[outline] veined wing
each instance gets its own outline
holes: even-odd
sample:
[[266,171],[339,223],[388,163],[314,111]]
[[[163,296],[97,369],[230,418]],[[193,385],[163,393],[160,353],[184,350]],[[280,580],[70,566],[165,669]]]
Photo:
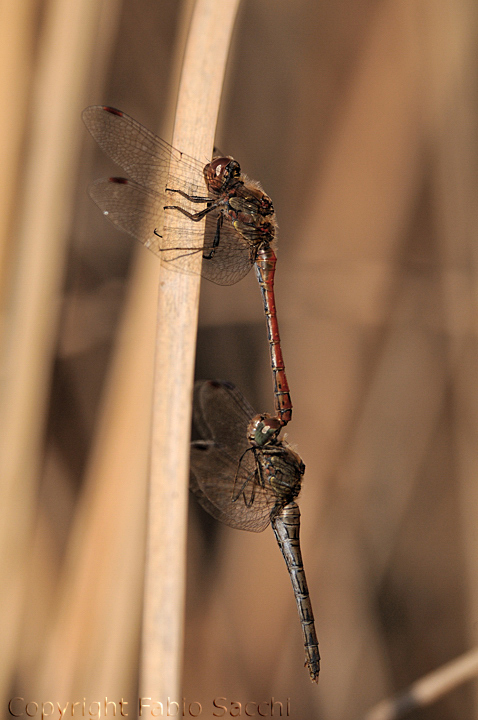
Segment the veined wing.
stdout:
[[239,466],[239,459],[235,462],[218,446],[210,441],[196,441],[191,444],[190,488],[203,508],[215,518],[233,528],[257,532],[262,532],[270,523],[270,515],[275,505],[275,498],[272,493],[264,491],[257,481],[253,451],[246,453]]
[[240,457],[250,446],[247,436],[247,430],[250,420],[257,414],[236,386],[229,382],[223,381],[197,381],[194,386],[193,409],[193,415],[194,423],[203,440],[212,441],[222,449],[236,465]]
[[[123,178],[114,177],[97,180],[89,186],[89,194],[108,220],[121,230],[125,231],[137,239],[165,262],[172,269],[182,272],[197,273],[195,258],[199,251],[203,256],[201,274],[208,279],[220,285],[234,284],[247,274],[251,267],[250,249],[243,243],[227,217],[222,221],[219,244],[215,249],[212,257],[208,257],[212,249],[216,233],[219,211],[214,210],[201,222],[188,221],[188,229],[180,230],[174,225],[179,213],[175,210],[164,210],[165,206],[177,201],[170,193],[163,194],[145,187],[134,181]],[[193,205],[181,198],[180,206]]]
[[191,488],[201,505],[213,516],[231,527],[258,532],[263,531],[270,522],[270,515],[276,503],[276,495],[268,488],[263,488],[259,482],[255,455],[247,439],[247,425],[255,413],[253,409],[233,384],[224,382],[209,381],[196,383],[194,395],[194,422],[203,439],[192,443],[191,448]]
[[[204,196],[206,189],[203,174],[205,164],[179,151],[157,136],[128,115],[116,109],[104,106],[90,106],[83,111],[82,118],[89,132],[107,155],[116,163],[125,170],[129,177],[145,187],[164,192],[167,183],[174,189],[180,189],[190,195]],[[177,187],[172,187],[171,182],[176,183]]]
[[123,178],[104,178],[96,181],[90,185],[88,190],[91,197],[107,219],[120,229],[133,236],[166,262],[170,261],[173,265],[179,263],[178,270],[195,272],[194,264],[197,253],[203,253],[204,222],[190,223],[191,227],[187,234],[174,231],[175,249],[167,249],[166,240],[162,234],[166,213],[174,212],[163,207],[171,202],[165,195],[147,188],[133,181]]
[[[191,221],[187,230],[178,229],[177,222],[179,215],[177,210],[164,210],[165,206],[178,205],[194,214],[205,205],[190,202],[173,190],[179,190],[191,196],[207,197],[203,173],[204,164],[173,147],[123,112],[106,106],[90,106],[83,111],[83,119],[90,133],[107,155],[127,172],[130,179],[116,178],[98,180],[90,186],[89,191],[92,198],[110,221],[142,242],[173,269],[182,272],[197,272],[196,255],[204,247],[201,275],[220,285],[234,284],[247,274],[254,262],[248,244],[234,228],[229,218],[214,210],[199,222]],[[220,241],[215,245],[219,229]]]

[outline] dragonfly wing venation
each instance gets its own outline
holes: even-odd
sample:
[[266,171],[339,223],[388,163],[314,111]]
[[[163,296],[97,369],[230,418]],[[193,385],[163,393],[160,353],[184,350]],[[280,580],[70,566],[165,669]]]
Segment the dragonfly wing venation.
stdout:
[[223,449],[211,442],[198,441],[191,444],[191,473],[190,488],[204,509],[217,519],[233,528],[261,533],[269,524],[271,512],[276,501],[273,495],[265,492],[257,483],[254,458],[249,457],[251,453],[245,456],[239,466]]
[[154,230],[163,225],[164,201],[162,196],[134,182],[120,178],[104,179],[96,180],[88,189],[90,196],[102,211],[105,217],[120,229],[128,233],[150,248],[153,252],[157,252],[159,247],[156,241],[160,240],[154,235]]
[[219,447],[226,448],[232,459],[237,462],[241,456],[250,446],[247,436],[247,430],[250,421],[256,414],[253,408],[238,389],[231,383],[223,381],[196,381],[194,388],[193,417],[196,428],[204,440],[213,440]]
[[251,252],[251,246],[246,243],[243,238],[235,229],[227,215],[222,217],[222,223],[219,234],[219,244],[214,249],[212,257],[208,258],[213,247],[216,234],[218,213],[211,213],[207,216],[204,243],[204,256],[201,273],[203,277],[219,285],[232,285],[240,281],[250,270],[254,262]]
[[[201,273],[206,279],[221,285],[235,284],[248,273],[254,261],[249,244],[234,227],[228,214],[216,208],[199,221],[190,220],[188,229],[184,228],[184,216],[176,209],[163,209],[172,206],[178,206],[193,215],[204,208],[205,204],[192,202],[175,190],[194,197],[209,197],[203,175],[204,164],[171,146],[125,113],[104,106],[90,106],[83,111],[83,120],[93,137],[108,156],[127,172],[128,179],[112,178],[98,181],[91,186],[90,195],[103,212],[116,226],[137,238],[163,260],[173,270],[189,273]],[[204,246],[202,268],[197,261],[197,255]]]
[[96,181],[89,186],[89,194],[108,220],[112,222],[115,226],[136,238],[164,261],[171,264],[172,268],[182,272],[198,273],[195,261],[197,253],[202,253],[204,230],[204,223],[191,223],[191,227],[186,230],[170,229],[167,237],[164,236],[163,226],[166,216],[173,214],[174,210],[164,210],[165,203],[170,202],[170,199],[135,182],[122,178],[109,178]]
[[238,245],[236,232],[228,232],[227,223],[223,223],[220,243],[211,259],[207,258],[213,244],[219,211],[212,211],[205,230],[205,221],[188,223],[187,229],[176,227],[177,211],[169,209],[164,210],[165,205],[171,203],[171,197],[163,195],[126,178],[103,178],[92,183],[88,189],[90,196],[108,220],[121,230],[126,232],[137,239],[176,271],[197,274],[199,270],[196,263],[196,255],[200,252],[203,256],[201,275],[221,285],[233,284],[243,277],[250,269],[249,250]]
[[[255,455],[247,438],[248,424],[256,412],[234,385],[221,381],[198,381],[194,389],[194,424],[203,440],[191,443],[191,473],[194,479],[192,488],[204,508],[218,519],[235,528],[259,532],[267,528],[277,498],[271,488],[261,486]],[[207,502],[202,501],[201,496],[205,497]]]
[[176,183],[178,188],[191,195],[204,195],[206,190],[203,172],[205,164],[179,151],[151,132],[138,122],[123,112],[103,106],[90,106],[83,111],[83,120],[90,133],[106,154],[117,164],[124,169],[129,177],[139,183],[154,190],[166,188],[167,182],[170,187]]

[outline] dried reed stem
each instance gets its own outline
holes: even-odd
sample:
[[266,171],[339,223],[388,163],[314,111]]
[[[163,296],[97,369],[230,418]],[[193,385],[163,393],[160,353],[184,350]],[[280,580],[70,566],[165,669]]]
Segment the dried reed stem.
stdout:
[[411,685],[406,691],[393,698],[382,701],[367,713],[364,720],[397,720],[403,717],[416,708],[430,704],[462,683],[478,676],[478,648],[475,648],[425,676]]
[[[163,267],[160,282],[153,410],[151,476],[141,678],[141,695],[162,700],[179,698],[181,656],[182,658],[188,476],[192,389],[200,277],[172,272]],[[192,17],[179,92],[173,144],[186,152],[199,158],[209,157],[211,153],[227,56],[238,0],[198,0]]]
[[11,230],[12,215],[15,207],[16,180],[19,172],[19,155],[21,151],[22,135],[24,131],[28,96],[28,67],[29,53],[33,40],[34,18],[34,2],[0,3],[0,100],[2,107],[9,108],[8,112],[3,112],[0,121],[0,155],[2,159],[2,173],[9,181],[3,183],[0,199],[0,294],[3,294],[3,285],[8,274],[7,253],[9,245],[13,240]]
[[158,265],[143,251],[138,256],[112,362],[80,503],[75,514],[74,526],[70,536],[65,567],[57,593],[58,599],[54,614],[54,624],[43,646],[41,665],[36,668],[35,693],[45,696],[54,692],[58,697],[101,696],[107,687],[110,697],[127,696],[132,677],[136,680],[137,645],[141,613],[144,546],[144,519],[148,457],[149,412],[152,386],[152,360],[154,348],[154,300]]
[[[36,479],[39,466],[52,357],[56,333],[59,293],[63,276],[65,246],[75,173],[71,171],[79,155],[79,139],[78,124],[89,45],[93,41],[90,27],[96,16],[98,4],[88,0],[54,0],[46,5],[38,45],[37,60],[33,70],[28,121],[28,151],[22,176],[21,195],[16,200],[18,219],[10,219],[9,230],[16,232],[5,272],[8,276],[5,289],[0,342],[0,416],[1,518],[0,547],[2,576],[10,578],[2,596],[0,615],[9,621],[2,623],[0,641],[5,657],[17,651],[25,578],[25,564],[36,496]],[[0,674],[0,694],[10,680],[8,663],[3,662]],[[33,5],[31,14],[23,18],[27,38],[30,32],[29,24],[38,22]]]

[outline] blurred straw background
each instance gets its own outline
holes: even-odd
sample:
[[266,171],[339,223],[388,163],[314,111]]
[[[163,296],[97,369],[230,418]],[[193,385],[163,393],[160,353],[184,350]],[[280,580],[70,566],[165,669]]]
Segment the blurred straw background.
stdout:
[[[478,645],[477,433],[478,407],[476,351],[477,255],[477,9],[472,0],[367,0],[318,3],[312,0],[243,0],[237,18],[216,143],[222,152],[233,155],[273,198],[280,226],[276,290],[280,326],[294,409],[287,439],[297,447],[307,466],[301,504],[303,553],[324,661],[318,688],[312,685],[304,668],[299,625],[290,582],[271,531],[258,536],[218,526],[191,503],[190,513],[183,697],[202,704],[202,717],[213,717],[213,698],[230,709],[234,703],[289,701],[291,718],[360,719],[373,705]],[[2,717],[9,717],[8,701],[16,695],[32,702],[135,701],[137,690],[154,328],[159,261],[104,221],[85,193],[89,180],[119,172],[94,145],[80,121],[81,108],[98,102],[119,107],[156,132],[168,135],[189,6],[174,0],[27,0],[19,3],[0,1],[2,195],[0,202],[0,444],[2,594],[0,616]],[[272,410],[272,387],[259,291],[253,274],[231,289],[202,283],[196,376],[235,381],[258,410]],[[413,710],[410,718],[465,719],[478,717],[477,683],[472,680],[449,691],[430,707]]]

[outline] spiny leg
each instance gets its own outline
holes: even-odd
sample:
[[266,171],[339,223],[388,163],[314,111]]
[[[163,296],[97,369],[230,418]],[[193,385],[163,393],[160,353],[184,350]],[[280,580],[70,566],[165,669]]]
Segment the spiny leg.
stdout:
[[201,220],[209,213],[214,209],[216,209],[220,203],[217,202],[212,204],[203,210],[196,213],[191,213],[183,208],[179,206],[164,206],[163,209],[165,210],[170,209],[174,209],[180,212],[193,221],[197,222]]
[[[247,485],[250,480],[247,476],[237,493],[233,489],[233,494],[232,501],[236,502],[243,493],[246,506],[249,506],[246,500],[244,492]],[[254,450],[251,446],[244,451],[239,459],[233,487],[235,488],[238,483],[238,478],[241,466],[243,459],[248,452]],[[253,498],[254,496],[254,489],[253,491]]]
[[166,188],[166,191],[179,194],[186,199],[191,202],[196,203],[211,202],[211,197],[205,197],[190,195],[183,191],[170,188]]
[[220,214],[217,220],[216,230],[214,238],[213,243],[210,250],[207,254],[203,253],[203,259],[212,259],[219,244],[220,240],[220,231],[222,226],[223,220],[223,216],[224,215]]

